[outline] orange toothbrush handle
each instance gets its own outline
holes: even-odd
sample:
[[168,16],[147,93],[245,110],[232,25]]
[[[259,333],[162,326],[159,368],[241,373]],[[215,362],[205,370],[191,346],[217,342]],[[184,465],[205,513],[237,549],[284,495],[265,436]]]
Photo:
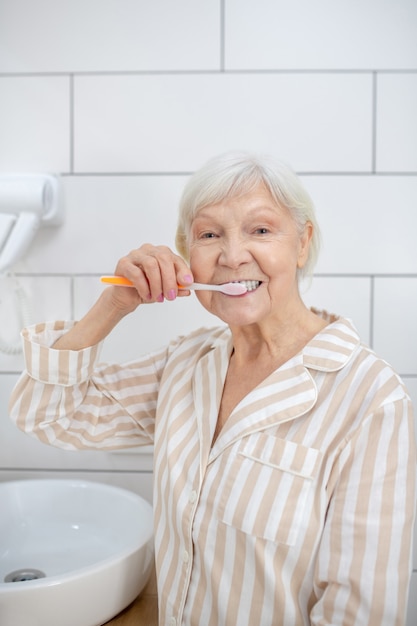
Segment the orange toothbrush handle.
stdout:
[[[121,276],[109,275],[107,276],[101,276],[100,278],[101,282],[114,285],[120,286],[124,286],[133,287],[133,283],[128,279]],[[178,285],[178,290],[187,290],[193,287],[191,286],[186,286]]]
[[101,279],[100,277],[101,282],[116,285],[124,286],[128,286],[132,287],[133,283],[128,279],[124,277],[120,276],[101,276]]

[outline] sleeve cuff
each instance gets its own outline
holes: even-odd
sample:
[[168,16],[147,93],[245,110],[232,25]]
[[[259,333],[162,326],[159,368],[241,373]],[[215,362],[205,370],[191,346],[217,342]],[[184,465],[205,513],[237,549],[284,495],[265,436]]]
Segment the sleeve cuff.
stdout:
[[75,325],[75,321],[55,321],[38,324],[25,328],[22,332],[23,350],[27,372],[33,378],[43,383],[70,386],[79,384],[89,379],[92,373],[103,342],[78,351],[66,350],[56,350],[51,347],[57,340],[61,336]]

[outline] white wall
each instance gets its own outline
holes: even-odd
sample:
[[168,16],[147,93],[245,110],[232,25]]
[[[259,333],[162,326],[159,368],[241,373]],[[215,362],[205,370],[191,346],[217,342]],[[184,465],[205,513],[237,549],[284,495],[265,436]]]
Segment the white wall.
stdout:
[[[172,245],[177,201],[187,176],[208,158],[221,151],[240,147],[270,152],[286,160],[299,172],[315,201],[325,241],[312,289],[305,296],[307,302],[352,317],[365,340],[400,371],[417,405],[417,246],[415,242],[417,191],[417,9],[416,0],[291,0],[118,0],[0,0],[0,171],[42,171],[62,174],[66,205],[66,222],[60,229],[40,232],[26,260],[16,268],[21,281],[31,293],[34,320],[79,317],[100,291],[99,274],[112,272],[119,256],[147,240]],[[8,396],[22,366],[21,357],[0,356],[0,480],[40,476],[81,476],[123,485],[151,498],[151,458],[149,454],[66,453],[41,445],[17,431],[5,416]],[[126,360],[178,333],[211,320],[188,300],[142,308],[118,328],[104,349],[104,359]],[[10,277],[0,278],[0,334],[9,340],[18,334]],[[412,603],[417,598],[417,550],[415,555]],[[410,609],[409,625],[417,621],[417,608]]]

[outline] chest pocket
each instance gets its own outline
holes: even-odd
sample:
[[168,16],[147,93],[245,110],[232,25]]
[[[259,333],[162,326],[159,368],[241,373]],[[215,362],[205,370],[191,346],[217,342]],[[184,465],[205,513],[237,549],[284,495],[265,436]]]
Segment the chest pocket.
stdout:
[[262,433],[258,433],[242,440],[231,450],[225,464],[218,510],[220,520],[226,524],[239,529],[246,533],[267,539],[274,542],[294,545],[301,525],[308,523],[313,503],[306,507],[308,500],[312,500],[314,479],[318,472],[322,455],[320,451]]

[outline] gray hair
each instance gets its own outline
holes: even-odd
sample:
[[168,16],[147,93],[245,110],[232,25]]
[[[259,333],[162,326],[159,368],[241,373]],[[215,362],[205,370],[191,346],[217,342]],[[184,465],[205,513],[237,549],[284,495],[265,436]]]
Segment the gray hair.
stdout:
[[243,195],[255,189],[259,184],[263,184],[277,204],[288,209],[301,233],[309,221],[313,227],[313,233],[309,248],[308,258],[303,268],[299,269],[299,279],[311,275],[317,259],[320,246],[320,231],[316,220],[313,202],[295,172],[285,164],[269,156],[251,154],[246,152],[230,152],[213,158],[191,176],[184,189],[179,206],[179,215],[175,240],[178,252],[188,261],[189,255],[189,236],[193,219],[199,210],[209,205],[220,203],[227,198]]

